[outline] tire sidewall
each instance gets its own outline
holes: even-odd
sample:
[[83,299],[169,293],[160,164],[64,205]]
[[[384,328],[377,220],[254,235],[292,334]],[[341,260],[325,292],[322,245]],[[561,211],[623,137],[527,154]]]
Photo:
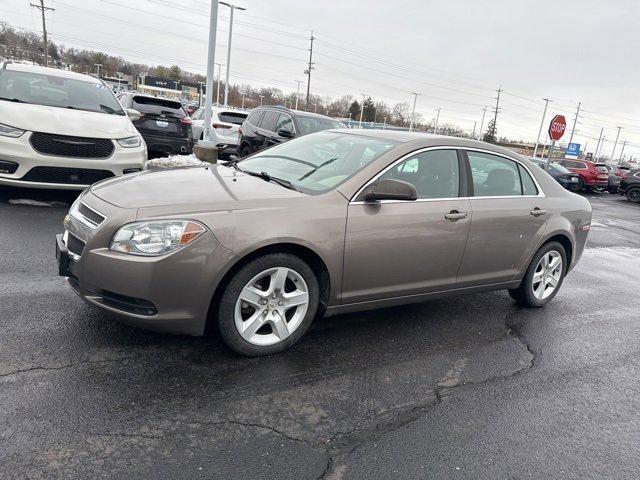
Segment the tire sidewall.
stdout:
[[585,186],[584,181],[581,179],[583,178],[578,178],[578,183],[576,186],[572,186],[571,189],[571,190],[575,192],[579,192],[583,190]]
[[243,158],[244,158],[252,154],[252,149],[248,145],[244,145],[240,151],[240,157]]
[[[640,188],[633,188],[628,190],[626,195],[628,200],[633,203],[640,203]],[[632,194],[636,193],[636,197],[634,200]]]
[[[306,262],[294,255],[285,253],[275,253],[263,256],[253,260],[243,267],[231,278],[222,295],[217,310],[217,325],[222,337],[229,347],[238,353],[249,356],[259,356],[275,354],[289,348],[301,338],[310,326],[317,312],[319,301],[319,283],[313,271]],[[266,346],[253,345],[245,340],[238,331],[235,325],[235,306],[240,293],[247,283],[256,275],[263,271],[275,267],[286,267],[294,270],[302,276],[307,285],[309,296],[309,302],[306,314],[299,327],[285,340],[274,345]]]
[[[562,286],[568,267],[566,252],[564,247],[558,242],[551,242],[542,246],[533,258],[524,276],[522,286],[522,291],[528,304],[534,307],[540,307],[546,304],[554,298]],[[561,256],[563,264],[561,277],[555,290],[550,296],[543,300],[538,299],[534,294],[533,290],[532,279],[540,259],[550,251],[557,251]]]

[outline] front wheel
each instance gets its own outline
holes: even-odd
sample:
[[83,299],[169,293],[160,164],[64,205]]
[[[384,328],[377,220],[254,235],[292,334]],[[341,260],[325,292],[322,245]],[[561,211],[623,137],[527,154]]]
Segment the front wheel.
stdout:
[[300,258],[291,254],[275,253],[258,258],[250,262],[238,271],[228,284],[222,296],[218,309],[217,322],[222,337],[229,347],[241,354],[249,356],[269,355],[283,351],[298,341],[307,330],[316,314],[319,302],[319,288],[318,281],[312,269]]
[[536,253],[529,266],[519,287],[515,289],[508,290],[509,294],[519,305],[527,307],[541,307],[550,301],[557,293],[562,283],[566,273],[567,263],[566,253],[564,248],[559,242],[551,242],[546,244]]
[[584,181],[580,178],[578,178],[578,180],[577,184],[571,186],[570,189],[575,192],[579,192],[583,190],[585,186]]
[[640,188],[633,188],[628,190],[627,191],[626,196],[629,201],[635,203],[640,203]]

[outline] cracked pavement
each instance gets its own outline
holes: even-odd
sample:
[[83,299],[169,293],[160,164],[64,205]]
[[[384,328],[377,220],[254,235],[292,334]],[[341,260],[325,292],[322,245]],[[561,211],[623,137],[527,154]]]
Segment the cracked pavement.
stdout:
[[105,479],[134,478],[304,479],[463,478],[544,478],[555,479],[636,478],[640,463],[640,384],[638,287],[640,283],[640,207],[613,195],[589,195],[596,221],[589,246],[580,264],[567,278],[558,297],[543,310],[517,308],[504,291],[318,320],[297,346],[275,357],[252,359],[235,356],[216,337],[196,338],[165,335],[129,328],[81,302],[54,272],[53,234],[60,231],[65,208],[8,204],[7,199],[32,198],[40,201],[70,203],[66,193],[1,190],[0,195],[0,324],[0,478]]

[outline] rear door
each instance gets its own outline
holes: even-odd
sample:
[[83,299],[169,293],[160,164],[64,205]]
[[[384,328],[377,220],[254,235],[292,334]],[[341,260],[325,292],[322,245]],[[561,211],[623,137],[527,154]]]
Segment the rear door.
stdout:
[[543,235],[548,219],[546,198],[528,170],[524,165],[508,157],[479,151],[468,150],[464,152],[467,158],[470,178],[472,218],[467,246],[457,279],[461,287],[504,282],[514,280]]
[[465,248],[471,220],[470,200],[466,196],[466,179],[463,161],[455,149],[431,149],[416,153],[398,161],[376,178],[389,178],[408,182],[414,185],[418,194],[418,201],[381,201],[373,203],[361,201],[358,197],[349,204],[345,242],[343,286],[342,303],[350,303],[418,294],[447,289],[454,286]]
[[234,145],[238,144],[239,129],[247,117],[247,113],[234,111],[233,110],[229,111],[222,110],[217,113],[217,122],[214,122],[213,128],[214,127],[220,143]]
[[161,98],[134,95],[132,101],[132,107],[142,113],[141,118],[134,123],[136,127],[142,135],[164,136],[182,138],[189,138],[192,136],[191,125],[191,120],[179,101],[172,100]]
[[261,150],[270,146],[273,145],[272,139],[275,135],[275,129],[280,113],[272,110],[267,110],[264,114],[256,133],[256,144],[260,146],[255,150]]

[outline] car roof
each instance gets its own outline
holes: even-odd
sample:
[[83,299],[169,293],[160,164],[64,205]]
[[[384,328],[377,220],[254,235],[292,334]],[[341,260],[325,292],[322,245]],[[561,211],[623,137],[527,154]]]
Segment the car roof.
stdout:
[[2,68],[3,70],[16,71],[40,74],[72,79],[83,81],[96,84],[103,84],[100,80],[93,76],[92,76],[70,71],[47,67],[17,63],[7,61],[3,63]]
[[258,106],[251,111],[271,110],[286,113],[296,116],[301,115],[305,116],[322,118],[326,118],[340,122],[340,120],[334,118],[329,116],[311,112],[301,110],[291,109],[287,108],[283,106],[273,105],[267,105],[263,106]]

